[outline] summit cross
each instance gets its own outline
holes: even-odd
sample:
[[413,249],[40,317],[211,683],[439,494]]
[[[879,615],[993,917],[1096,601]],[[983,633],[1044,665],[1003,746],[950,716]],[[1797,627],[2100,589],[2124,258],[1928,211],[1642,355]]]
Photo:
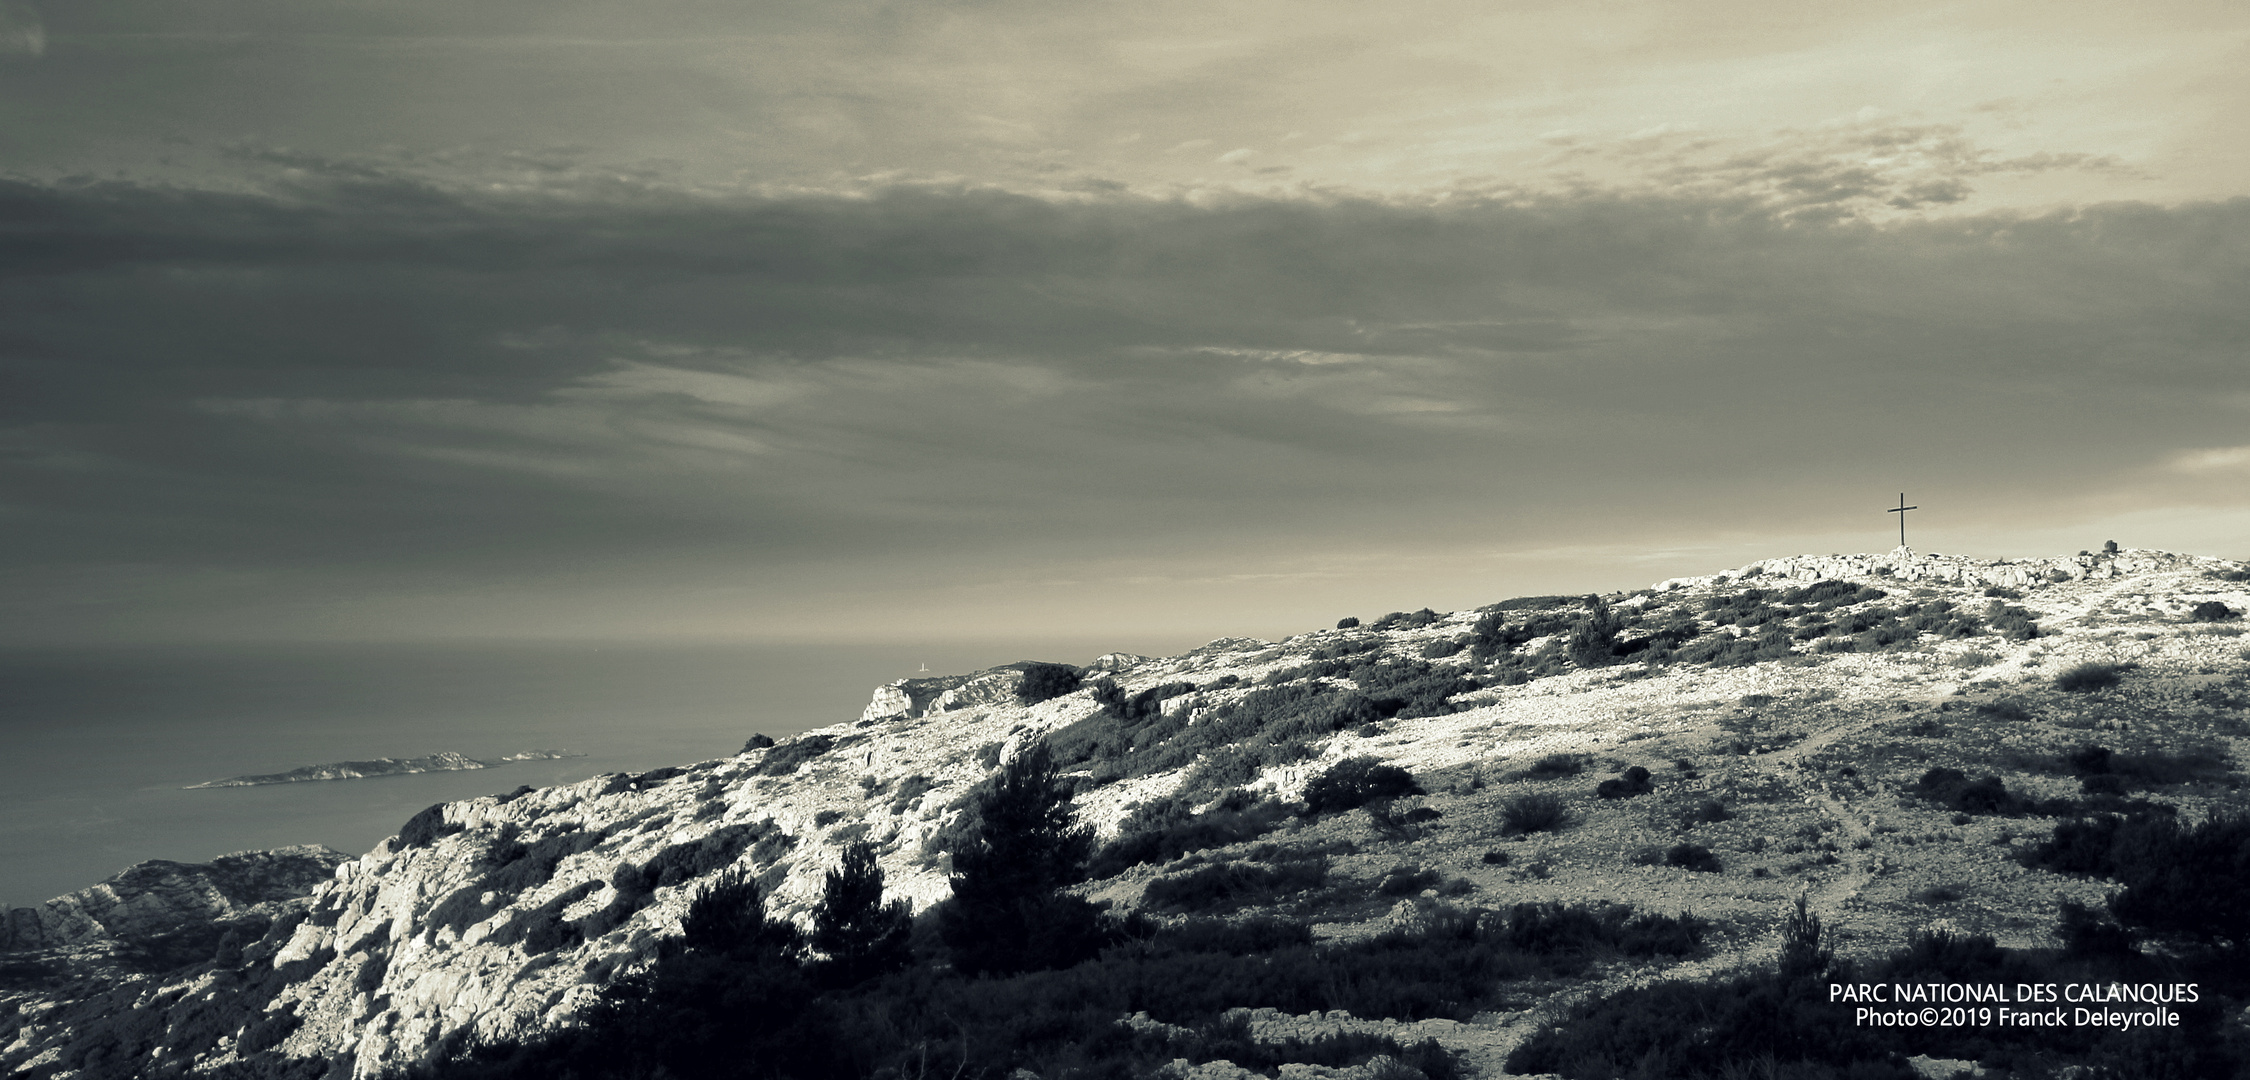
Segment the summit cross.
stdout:
[[1917,506],[1910,506],[1904,503],[1904,493],[1900,493],[1899,498],[1900,506],[1886,510],[1886,512],[1899,514],[1900,536],[1900,547],[1906,547],[1905,530],[1905,512],[1919,508]]

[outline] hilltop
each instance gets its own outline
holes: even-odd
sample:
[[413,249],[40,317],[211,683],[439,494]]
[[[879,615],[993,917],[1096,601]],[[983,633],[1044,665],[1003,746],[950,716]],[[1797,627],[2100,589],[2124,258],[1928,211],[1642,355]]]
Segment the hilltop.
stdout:
[[[707,762],[434,806],[296,899],[261,910],[252,933],[211,960],[99,983],[74,978],[72,942],[33,942],[0,1005],[0,1066],[32,1077],[152,1075],[374,1076],[475,1036],[501,1039],[577,1022],[612,980],[648,965],[703,885],[730,867],[755,875],[777,914],[804,920],[845,844],[872,841],[891,892],[922,912],[947,897],[950,856],[976,785],[1035,741],[1049,747],[1073,788],[1075,811],[1108,845],[1082,895],[1165,924],[1188,916],[1301,920],[1321,942],[1370,941],[1537,903],[1617,902],[1643,913],[1690,914],[1706,928],[1688,955],[1620,955],[1527,978],[1461,1015],[1305,1014],[1253,1008],[1234,1019],[1263,1044],[1345,1030],[1438,1041],[1469,1075],[1501,1075],[1505,1058],[1574,1005],[1661,979],[1714,978],[1774,961],[1800,896],[1844,957],[1873,960],[1932,926],[2023,950],[2050,947],[2065,901],[2098,906],[2115,883],[2036,868],[2028,855],[2064,819],[2161,803],[2186,820],[2246,806],[2236,766],[2250,732],[2250,660],[2238,614],[2250,606],[2250,570],[2239,562],[2141,550],[2013,562],[1899,551],[1882,555],[1795,556],[1602,596],[1514,598],[1472,611],[1395,613],[1274,641],[1224,638],[1177,657],[1106,656],[1064,677],[1033,663],[881,686],[861,717]],[[1333,814],[1302,807],[1313,781],[1361,757],[1407,771],[1420,789]],[[1240,1072],[1220,1059],[1180,1067],[1219,1080]]]

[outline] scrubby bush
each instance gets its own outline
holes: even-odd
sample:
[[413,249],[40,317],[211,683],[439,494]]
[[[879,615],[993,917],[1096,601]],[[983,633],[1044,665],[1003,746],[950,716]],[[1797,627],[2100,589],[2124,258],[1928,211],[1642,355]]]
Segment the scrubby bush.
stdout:
[[1420,656],[1427,659],[1441,659],[1456,655],[1469,645],[1469,641],[1462,639],[1438,639],[1425,644],[1419,651]]
[[1605,799],[1628,798],[1648,793],[1653,790],[1649,770],[1640,766],[1631,766],[1616,778],[1603,781],[1596,787],[1596,796]]
[[1022,677],[1016,692],[1018,703],[1025,705],[1032,705],[1073,692],[1080,688],[1081,680],[1079,669],[1068,665],[1037,662],[1026,662],[1020,666]]
[[1565,654],[1571,662],[1581,667],[1594,667],[1613,663],[1617,658],[1611,649],[1623,624],[1606,605],[1596,602],[1588,614],[1573,624],[1565,644]]
[[1270,863],[1234,862],[1206,865],[1183,875],[1159,878],[1145,888],[1143,901],[1151,910],[1206,913],[1231,911],[1247,906],[1271,903],[1281,897],[1321,886],[1325,883],[1329,865],[1324,856]]
[[2055,676],[2054,686],[2058,689],[2066,692],[2083,693],[2114,687],[2120,683],[2122,674],[2136,665],[2126,663],[2087,661],[2073,665]]
[[2172,808],[2152,806],[2130,814],[2100,814],[2057,822],[2049,838],[2023,852],[2019,857],[2026,866],[2061,873],[2114,877],[2135,857],[2133,853],[2150,849],[2173,831],[2174,825]]
[[1972,780],[1959,770],[1947,768],[1930,769],[1908,790],[1915,795],[1961,814],[2017,816],[2028,814],[2044,814],[2057,815],[2077,812],[2078,808],[2067,800],[2031,800],[2010,791],[1998,776],[1989,776]]
[[1339,620],[1336,624],[1336,629],[1348,629],[1360,626],[1360,620],[1355,617],[1346,617]]
[[1550,955],[1611,953],[1637,957],[1691,955],[1699,949],[1710,924],[1687,913],[1670,916],[1636,912],[1621,904],[1568,905],[1546,902],[1517,904],[1478,919],[1478,936],[1528,953]]
[[1507,835],[1517,835],[1558,830],[1567,825],[1569,817],[1565,803],[1560,797],[1550,793],[1528,793],[1509,798],[1502,805],[1503,832]]
[[1238,919],[1198,916],[1189,916],[1165,926],[1154,939],[1164,947],[1192,953],[1212,953],[1240,956],[1268,953],[1285,948],[1310,946],[1313,941],[1312,926],[1302,921],[1266,915]]
[[1666,851],[1664,857],[1664,865],[1700,872],[1719,872],[1722,868],[1713,853],[1705,846],[1689,843],[1682,843],[1673,846]]
[[1545,780],[1581,774],[1585,766],[1585,759],[1579,755],[1564,753],[1551,753],[1540,758],[1520,773],[1521,778],[1529,780]]
[[1362,663],[1351,669],[1351,676],[1376,719],[1405,718],[1445,715],[1453,711],[1447,700],[1452,696],[1477,689],[1477,683],[1460,675],[1453,669],[1436,667],[1424,661]]
[[2021,701],[2011,698],[2005,698],[1996,701],[1981,703],[1976,706],[1976,712],[1981,715],[2004,721],[2019,722],[2031,719],[2031,714]]
[[2206,601],[2197,604],[2191,609],[2189,616],[2191,620],[2201,622],[2222,622],[2240,618],[2241,614],[2220,601]]
[[1376,891],[1383,896],[1397,897],[1414,895],[1436,887],[1444,879],[1441,872],[1416,866],[1395,867],[1380,879]]
[[741,753],[747,753],[757,750],[769,748],[775,745],[775,741],[762,733],[754,733],[745,743]]
[[893,793],[888,805],[889,812],[894,815],[903,814],[919,802],[935,786],[930,778],[917,772],[902,779]]
[[2123,890],[2111,898],[2108,907],[2119,923],[2151,935],[2197,945],[2220,945],[2239,952],[2250,945],[2250,909],[2241,899],[2250,893],[2250,814],[2213,812],[2198,824],[2182,827],[2173,818],[2153,818],[2139,846],[2117,849],[2114,864]]
[[1994,633],[2009,641],[2024,641],[2039,637],[2041,632],[2031,613],[2026,609],[2006,604],[1999,600],[1994,600],[1984,612],[1983,619],[1988,628]]
[[785,776],[795,773],[803,764],[828,752],[835,744],[835,736],[821,734],[817,735],[803,735],[777,745],[767,751],[756,770],[756,775]]
[[1331,814],[1358,808],[1376,800],[1423,794],[1423,789],[1406,769],[1382,763],[1379,759],[1363,756],[1343,759],[1324,771],[1306,785],[1304,796],[1309,814],[1317,815]]
[[1089,869],[1093,877],[1109,877],[1139,863],[1163,863],[1192,852],[1253,840],[1279,826],[1289,814],[1277,799],[1259,799],[1239,789],[1226,793],[1202,814],[1193,813],[1190,801],[1172,796],[1135,805],[1120,825],[1118,839],[1103,847],[1095,856]]
[[1681,813],[1683,822],[1690,826],[1723,822],[1736,817],[1717,798],[1703,798]]

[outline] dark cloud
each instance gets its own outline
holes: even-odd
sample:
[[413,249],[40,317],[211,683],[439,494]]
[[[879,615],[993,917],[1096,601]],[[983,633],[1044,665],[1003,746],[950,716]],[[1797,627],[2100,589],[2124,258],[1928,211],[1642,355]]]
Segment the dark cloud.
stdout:
[[710,196],[627,178],[588,179],[561,161],[499,190],[433,183],[392,167],[271,153],[285,180],[233,191],[115,182],[0,184],[0,452],[14,589],[160,578],[231,583],[178,602],[224,608],[219,592],[355,597],[481,581],[569,591],[572,581],[786,575],[813,564],[1042,567],[1174,553],[1253,573],[1267,552],[1356,547],[1385,536],[1427,545],[1568,544],[1661,520],[1676,536],[1710,536],[1754,516],[1773,528],[1823,529],[1858,487],[1890,491],[1902,475],[1980,492],[1975,513],[1994,521],[2103,490],[2125,500],[2174,496],[2144,475],[2183,454],[2234,447],[2249,399],[2250,201],[1871,225],[1804,218],[1804,207],[1856,197],[1946,203],[1944,180],[1902,186],[1771,161],[1741,165],[1798,194],[1776,199],[1685,194],[1386,200],[1329,195],[1160,201],[1106,190],[1048,199],[972,187],[900,186],[844,195]]

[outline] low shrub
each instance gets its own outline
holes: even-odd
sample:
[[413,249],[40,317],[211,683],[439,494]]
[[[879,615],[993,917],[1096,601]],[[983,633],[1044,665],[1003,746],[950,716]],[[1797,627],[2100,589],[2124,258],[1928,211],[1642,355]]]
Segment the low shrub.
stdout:
[[1426,643],[1419,651],[1419,656],[1428,659],[1440,659],[1454,656],[1468,647],[1469,641],[1465,639],[1439,639]]
[[901,779],[888,804],[889,811],[893,816],[903,814],[918,803],[935,786],[928,776],[917,773]]
[[1331,814],[1355,809],[1377,800],[1426,793],[1409,772],[1397,766],[1384,764],[1374,757],[1359,756],[1339,761],[1308,783],[1304,793],[1308,813],[1315,815]]
[[2068,800],[2031,800],[2010,791],[1998,776],[1989,776],[1972,780],[1959,770],[1933,767],[1908,789],[1914,795],[1962,814],[1979,815],[2020,816],[2028,814],[2061,815],[2076,813],[2079,808]]
[[1531,780],[1543,780],[1578,775],[1584,770],[1585,760],[1579,755],[1564,753],[1554,753],[1542,756],[1519,774],[1521,778]]
[[1194,814],[1187,799],[1172,797],[1136,804],[1121,824],[1118,838],[1105,846],[1094,856],[1089,873],[1096,877],[1110,877],[1140,863],[1164,863],[1190,853],[1255,839],[1281,825],[1289,813],[1277,799],[1258,799],[1238,789],[1227,793],[1202,814]]
[[1248,956],[1293,947],[1310,946],[1313,941],[1311,926],[1303,921],[1261,915],[1237,919],[1201,916],[1189,916],[1162,928],[1155,936],[1155,942],[1163,947],[1189,953],[1219,953],[1234,956]]
[[1682,821],[1689,826],[1724,822],[1732,819],[1736,816],[1724,806],[1717,798],[1703,798],[1682,812]]
[[1569,814],[1563,798],[1550,793],[1528,793],[1509,798],[1502,805],[1503,832],[1508,836],[1560,830],[1568,824]]
[[2125,663],[2086,661],[2074,665],[2057,674],[2053,683],[2058,690],[2075,693],[2086,693],[2113,687],[2119,684],[2123,673],[2132,669],[2136,665]]
[[1360,626],[1360,620],[1355,617],[1346,617],[1339,620],[1336,624],[1336,629],[1348,629]]
[[1272,863],[1232,862],[1203,866],[1184,875],[1160,878],[1147,885],[1142,901],[1150,910],[1181,912],[1220,912],[1237,910],[1242,907],[1270,903],[1282,897],[1322,886],[1329,870],[1326,857],[1317,857]]
[[1543,955],[1614,954],[1638,957],[1691,955],[1699,949],[1710,924],[1687,913],[1671,916],[1635,912],[1628,906],[1616,904],[1570,905],[1548,902],[1516,904],[1478,919],[1478,936],[1527,953]]
[[2031,613],[2026,609],[2006,604],[1999,600],[1994,600],[1986,609],[1983,619],[1989,629],[2008,641],[2022,641],[2034,639],[2041,636],[2041,632]]
[[2031,719],[2031,714],[2021,701],[2011,698],[1996,701],[1981,703],[1976,707],[1976,712],[1980,715],[2004,721],[2019,722]]
[[2099,814],[2057,822],[2049,838],[2025,850],[2017,857],[2025,866],[2059,873],[2114,877],[2134,858],[2134,852],[2147,850],[2173,831],[2175,811],[2170,807],[2153,805],[2129,814]]
[[1670,848],[1664,854],[1664,865],[1700,872],[1720,872],[1721,866],[1713,853],[1705,846],[1682,842]]
[[2222,622],[2241,618],[2241,613],[2218,601],[2205,601],[2195,605],[2189,613],[2190,620],[2200,622]]
[[800,736],[770,748],[755,771],[755,775],[786,776],[795,773],[803,764],[828,752],[835,744],[835,736],[821,734]]
[[1395,897],[1414,895],[1437,887],[1444,878],[1440,871],[1413,866],[1400,866],[1392,869],[1378,882],[1377,891],[1381,895]]
[[1614,799],[1627,798],[1649,793],[1653,788],[1649,770],[1640,766],[1631,766],[1617,778],[1603,781],[1596,788],[1595,794],[1602,799]]
[[1079,690],[1082,678],[1078,669],[1069,665],[1038,662],[1025,662],[1019,666],[1023,677],[1015,692],[1019,704],[1030,705],[1039,703]]

